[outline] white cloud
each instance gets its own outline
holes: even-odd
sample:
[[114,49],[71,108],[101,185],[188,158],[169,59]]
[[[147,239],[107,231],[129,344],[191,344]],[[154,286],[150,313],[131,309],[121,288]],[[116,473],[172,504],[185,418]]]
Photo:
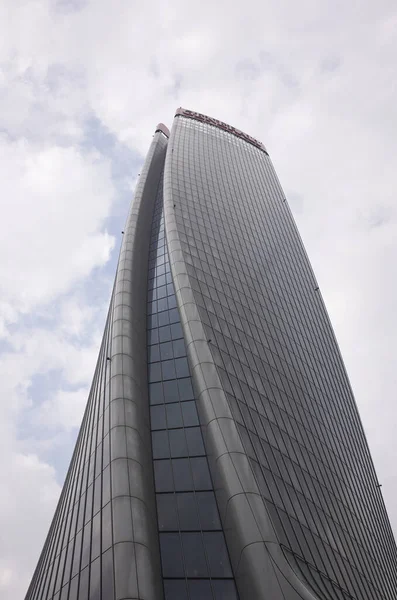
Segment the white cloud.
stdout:
[[61,428],[67,431],[73,428],[79,427],[85,405],[86,405],[89,389],[87,386],[74,391],[59,390],[50,400],[43,403],[40,407],[38,415],[38,425],[45,425],[51,428]]
[[67,291],[71,284],[88,275],[93,267],[105,265],[113,245],[113,239],[100,229],[104,219],[108,216],[114,192],[110,178],[109,164],[95,155],[84,155],[73,147],[65,148],[54,146],[38,147],[24,140],[10,142],[4,139],[0,143],[0,189],[2,213],[2,235],[0,239],[0,254],[9,258],[0,265],[0,288],[2,298],[8,300],[11,305],[26,312],[38,303],[51,300],[55,295]]
[[4,455],[2,451],[2,471],[0,477],[0,483],[2,491],[0,502],[1,522],[2,534],[0,538],[0,597],[6,599],[14,597],[22,598],[28,583],[27,575],[31,569],[32,565],[37,559],[37,551],[36,542],[32,544],[29,540],[37,540],[38,544],[42,545],[45,538],[44,532],[48,529],[60,490],[60,486],[56,483],[54,469],[47,464],[42,462],[34,455],[21,455],[10,448]]
[[[85,287],[89,275],[106,264],[114,243],[103,227],[115,197],[110,165],[86,140],[85,120],[93,116],[122,142],[143,155],[158,121],[171,125],[175,108],[180,105],[218,117],[261,139],[269,149],[316,272],[347,365],[392,522],[397,531],[395,445],[395,371],[392,341],[397,338],[395,263],[397,236],[395,193],[397,178],[395,169],[397,112],[395,56],[397,52],[397,13],[393,1],[334,4],[331,0],[299,2],[249,0],[244,4],[222,0],[189,5],[180,0],[141,3],[139,7],[123,0],[68,3],[51,0],[4,0],[0,5],[0,65],[0,252],[3,259],[0,265],[0,336],[11,346],[0,381],[1,475],[11,463],[21,476],[7,497],[16,505],[4,507],[8,535],[0,547],[0,595],[7,600],[22,597],[36,561],[59,488],[47,459],[50,446],[55,442],[49,429],[45,440],[33,435],[18,440],[21,415],[38,424],[65,422],[65,429],[74,427],[83,402],[83,389],[89,385],[109,288],[93,301]],[[34,378],[57,369],[63,374],[56,391],[39,406],[32,396]],[[28,505],[33,522],[26,535],[17,511],[27,511],[27,497],[34,505]],[[27,320],[51,318],[51,325],[27,324]],[[40,488],[49,490],[44,505],[36,498]],[[27,535],[33,544],[27,549]]]
[[[58,63],[51,51],[54,17],[43,2],[0,3],[1,23],[10,25],[2,33],[0,44],[0,222],[0,337],[6,344],[0,363],[0,522],[0,597],[5,600],[23,597],[46,535],[60,491],[59,477],[53,464],[54,456],[70,451],[70,443],[80,422],[98,350],[109,285],[103,286],[100,269],[106,265],[115,242],[104,226],[116,196],[109,160],[83,142],[84,119],[88,116],[77,68]],[[95,269],[99,270],[95,296],[85,283]],[[48,391],[40,380],[52,377],[54,389]]]
[[91,322],[95,315],[95,306],[84,304],[84,299],[74,296],[70,296],[63,301],[60,308],[60,315],[64,333],[74,336],[80,337],[86,330],[87,326],[91,326]]

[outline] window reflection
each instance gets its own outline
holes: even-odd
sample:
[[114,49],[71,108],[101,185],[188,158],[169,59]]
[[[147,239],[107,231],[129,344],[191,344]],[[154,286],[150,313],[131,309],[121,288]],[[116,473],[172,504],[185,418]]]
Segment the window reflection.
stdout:
[[[148,356],[148,370],[151,422],[157,511],[165,595],[166,600],[201,598],[208,600],[217,598],[223,589],[234,590],[234,585],[223,588],[211,585],[211,577],[224,578],[224,582],[232,581],[232,574],[220,522],[207,461],[192,387],[183,334],[179,318],[165,242],[161,198],[155,207],[150,258],[154,265],[149,277]],[[216,532],[217,538],[203,538],[207,531]]]
[[[303,577],[329,597],[346,598],[351,594],[364,599],[393,598],[394,591],[386,588],[395,555],[395,546],[389,543],[388,525],[383,508],[374,498],[371,469],[354,402],[324,307],[313,294],[313,275],[270,160],[263,151],[215,127],[178,116],[173,139],[172,166],[176,175],[172,182],[178,233],[195,301],[225,390],[245,448],[264,498],[273,508],[280,541],[310,566]],[[214,583],[209,594],[217,598]],[[376,553],[385,558],[379,562]]]

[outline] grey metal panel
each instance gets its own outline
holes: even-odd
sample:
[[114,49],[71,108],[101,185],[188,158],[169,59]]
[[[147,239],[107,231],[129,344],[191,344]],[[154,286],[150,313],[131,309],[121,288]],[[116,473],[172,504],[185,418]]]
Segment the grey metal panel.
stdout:
[[169,137],[170,133],[168,129],[163,123],[159,123],[156,128],[155,130],[156,132],[159,131],[163,133],[167,138]]
[[121,496],[113,499],[116,600],[130,597],[145,600],[160,600],[163,596],[155,508],[148,407],[146,352],[146,304],[147,272],[150,230],[155,198],[163,168],[167,143],[163,129],[158,126],[140,177],[125,228],[120,257],[123,267],[116,276],[114,314],[118,327],[112,333],[111,376],[118,378],[117,385],[110,387],[110,404],[116,423],[123,422],[123,426],[112,427],[110,432],[112,444],[116,453],[111,455],[112,470],[117,471],[115,486],[111,487],[114,494],[126,493],[129,481],[129,496]]
[[[168,152],[165,165],[164,184],[164,203],[165,225],[171,266],[179,309],[203,432],[219,508],[236,580],[241,600],[319,600],[299,579],[281,552],[276,534],[262,498],[253,472],[245,452],[209,347],[193,293],[180,240],[180,234],[175,216],[172,182],[178,179],[177,167],[173,162],[173,153]],[[173,147],[174,126],[171,132],[169,148]]]

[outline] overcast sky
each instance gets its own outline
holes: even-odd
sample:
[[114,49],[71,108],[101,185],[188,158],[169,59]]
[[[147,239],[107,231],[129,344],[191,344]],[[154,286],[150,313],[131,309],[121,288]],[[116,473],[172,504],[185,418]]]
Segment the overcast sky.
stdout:
[[397,533],[396,389],[397,289],[397,72],[397,6],[394,0],[300,0],[202,0],[195,2],[176,0],[0,0],[0,600],[22,600],[46,535],[70,458],[95,365],[123,227],[134,184],[156,124],[161,121],[170,126],[178,105],[202,112],[232,124],[264,142],[269,151],[300,230],[331,317],[353,387],[393,527]]

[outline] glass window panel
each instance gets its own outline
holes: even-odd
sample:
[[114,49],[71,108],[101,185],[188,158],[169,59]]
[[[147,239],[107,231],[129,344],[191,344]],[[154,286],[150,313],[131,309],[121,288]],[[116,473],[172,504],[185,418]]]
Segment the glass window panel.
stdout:
[[[167,298],[162,298],[157,301],[157,309],[159,313],[167,310],[168,306]],[[164,341],[161,339],[161,335],[160,337],[160,341]],[[159,321],[160,319],[160,314],[159,316]]]
[[173,349],[172,342],[165,342],[167,343],[160,344],[160,348],[161,360],[165,360],[172,359],[173,357]]
[[156,285],[157,287],[162,286],[166,284],[166,277],[165,275],[161,275],[157,277],[156,281]]
[[174,327],[169,325],[167,326],[166,326],[159,328],[159,341],[162,342],[171,341],[169,340],[173,339],[171,336],[171,327]]
[[53,591],[54,586],[56,573],[59,561],[59,555],[55,560],[55,562],[50,564],[48,571],[48,575],[47,578],[49,579],[48,594],[48,595],[52,596],[54,589]]
[[80,565],[81,546],[82,534],[82,530],[80,530],[75,539],[75,544],[73,561],[72,572],[72,576],[73,576],[79,571]]
[[[163,310],[163,312],[159,312],[158,315],[158,326],[160,327],[164,326],[169,325],[170,322],[169,317],[169,313],[167,310]],[[168,308],[168,303],[166,300],[162,300],[161,303],[165,304],[164,305],[164,309]],[[159,304],[160,305],[160,301]]]
[[161,266],[157,266],[156,269],[156,276],[165,274],[165,266],[163,265]]
[[85,523],[92,518],[92,511],[93,491],[93,485],[91,484],[87,490],[86,497],[86,504],[85,519]]
[[102,479],[101,475],[99,476],[98,476],[94,483],[94,501],[93,514],[95,515],[100,510],[101,506],[101,491]]
[[173,354],[174,358],[177,358],[186,356],[186,351],[185,344],[183,339],[179,339],[172,342],[173,348]]
[[162,377],[161,372],[161,363],[159,362],[157,363],[150,363],[149,366],[149,381],[152,382],[156,382],[161,381]]
[[180,529],[185,531],[194,530],[200,530],[200,525],[198,515],[196,500],[194,492],[190,492],[186,493],[180,493],[176,495],[176,499],[177,503],[179,519]]
[[212,584],[214,595],[215,600],[238,600],[238,598],[235,584],[233,580],[212,580]]
[[155,460],[154,463],[155,485],[157,492],[162,492],[173,491],[174,488],[171,464],[170,460]]
[[149,331],[148,343],[149,345],[154,344],[158,344],[159,342],[159,330],[158,328],[154,328]]
[[232,577],[232,572],[224,538],[223,532],[204,532],[203,535],[204,543],[209,563],[210,577]]
[[111,507],[111,503],[109,502],[103,509],[101,514],[102,516],[102,549],[103,551],[110,547],[112,543],[112,530]]
[[167,296],[167,291],[166,286],[159,286],[161,287],[157,287],[157,299],[164,298]]
[[158,405],[154,406],[151,406],[150,412],[151,416],[151,430],[161,429],[165,429],[167,425],[166,424],[166,416],[165,409],[164,405]]
[[62,589],[61,591],[60,600],[67,600],[69,589],[69,583],[67,583]]
[[89,574],[89,570],[87,566],[80,574],[79,596],[78,594],[78,596],[79,600],[88,600],[88,592]]
[[177,383],[179,391],[179,396],[181,401],[189,400],[193,400],[194,399],[193,390],[190,378],[191,377],[183,379],[178,379]]
[[84,492],[80,499],[79,510],[77,524],[77,531],[81,530],[81,529],[83,525],[83,519],[85,507],[85,499],[86,495],[85,492]]
[[113,549],[111,548],[102,554],[102,599],[110,600],[114,600],[114,585],[113,581],[114,577],[113,556]]
[[[149,315],[155,313],[157,310],[157,301],[154,300],[148,304],[148,313]],[[156,295],[155,292],[154,295]]]
[[[149,329],[153,329],[158,327],[158,315],[156,314],[148,314],[147,322],[148,326]],[[150,337],[149,336],[148,344],[153,343],[155,342],[151,342]],[[149,307],[148,309],[148,313],[150,313]]]
[[[183,333],[182,328],[180,323],[175,323],[170,326],[170,334],[172,337],[172,341],[180,338],[183,338]],[[171,339],[171,338],[167,338],[170,339]]]
[[[295,536],[294,531],[291,524],[291,520],[285,512],[280,509],[277,512],[279,516],[281,522],[286,533],[288,541],[288,545],[296,554],[301,555],[302,551]],[[324,568],[322,565],[322,571]]]
[[188,600],[187,590],[186,585],[186,580],[164,580],[165,600]]
[[101,587],[100,566],[100,558],[98,558],[92,562],[91,566],[90,579],[90,589],[89,600],[100,600],[101,596],[101,592],[100,585]]
[[102,476],[102,483],[103,487],[102,494],[102,504],[103,506],[109,502],[110,500],[110,468],[109,466],[104,469]]
[[221,527],[218,510],[214,493],[209,491],[207,492],[197,492],[196,495],[200,517],[201,527],[204,530],[220,529]]
[[79,577],[77,576],[71,580],[70,585],[69,596],[69,600],[77,600],[78,582]]
[[96,454],[95,471],[94,478],[98,476],[102,469],[102,443],[103,442],[99,443],[97,448],[96,450]]
[[192,532],[190,533],[181,533],[183,552],[187,577],[208,577],[208,571],[203,542],[201,533]]
[[195,458],[190,458],[193,475],[194,485],[196,490],[207,490],[212,488],[212,485],[207,462],[207,459],[203,457],[199,457]]
[[288,547],[289,545],[287,537],[277,510],[275,505],[270,502],[266,502],[267,511],[269,512],[271,519],[276,530],[277,535],[279,539],[280,543]]
[[179,316],[179,312],[177,308],[175,308],[170,310],[169,311],[170,323],[175,324],[179,324],[180,319]]
[[91,522],[88,522],[84,528],[83,542],[81,562],[81,570],[89,563],[90,559],[91,534]]
[[173,360],[169,360],[161,362],[162,368],[162,374],[163,380],[166,380],[175,379],[176,375],[175,366],[175,361]]
[[179,358],[175,359],[176,378],[180,378],[189,377],[190,374],[188,364],[187,358],[183,357],[185,358]]
[[[58,571],[56,577],[56,581],[54,589],[54,591],[58,591],[60,589],[61,585],[61,581],[63,573],[64,565],[65,560],[66,548],[64,548],[60,556],[59,563]],[[55,572],[54,575],[55,577]]]
[[164,382],[163,386],[164,394],[164,402],[167,403],[178,401],[179,397],[178,392],[178,384],[176,380],[170,380],[172,381],[168,381]]
[[158,525],[159,531],[175,531],[179,529],[178,523],[176,499],[175,494],[156,494],[157,505]]
[[100,528],[101,516],[99,512],[93,519],[92,524],[93,522],[92,529],[92,535],[91,556],[91,560],[93,560],[99,556],[100,552],[100,547],[101,533]]
[[170,451],[168,437],[168,433],[166,429],[161,431],[152,431],[152,440],[153,458],[155,459],[164,458],[168,458],[170,455]]
[[73,550],[73,546],[74,540],[71,540],[68,545],[67,548],[65,567],[63,578],[63,582],[65,582],[69,580],[70,576],[70,572],[72,561]]
[[161,383],[151,383],[153,384],[149,384],[149,392],[150,404],[153,405],[165,403],[164,402],[163,387]]
[[172,459],[172,466],[174,475],[175,485],[175,491],[189,491],[193,489],[193,481],[189,461],[186,457],[181,459]]
[[182,427],[183,425],[181,406],[181,404],[179,403],[166,404],[166,412],[167,424],[168,428],[173,428]]
[[88,485],[92,483],[93,483],[94,475],[94,457],[92,454],[89,461],[88,483]]
[[179,533],[159,533],[160,542],[161,558],[164,577],[183,577],[184,575],[183,562],[181,544]]
[[188,456],[188,450],[186,442],[186,438],[184,429],[174,429],[168,431],[169,437],[169,441],[171,452],[171,457],[175,458]]
[[169,309],[176,308],[177,306],[176,297],[173,295],[168,297],[168,307]]
[[202,455],[205,454],[204,446],[200,427],[195,427],[191,428],[187,428],[185,431],[186,436],[189,455],[192,456]]
[[[103,445],[103,468],[104,468],[109,464],[110,458],[110,450],[109,446],[110,442],[110,437],[108,433],[104,438]],[[105,412],[105,417],[107,417],[109,412]]]
[[190,580],[189,582],[188,580],[189,596],[190,600],[212,600],[213,598],[210,581],[206,580]]
[[153,346],[149,346],[149,362],[156,362],[160,361],[160,346],[158,345],[151,345]]
[[182,402],[181,407],[183,418],[183,422],[186,427],[191,426],[199,425],[199,421],[196,406],[195,401]]

